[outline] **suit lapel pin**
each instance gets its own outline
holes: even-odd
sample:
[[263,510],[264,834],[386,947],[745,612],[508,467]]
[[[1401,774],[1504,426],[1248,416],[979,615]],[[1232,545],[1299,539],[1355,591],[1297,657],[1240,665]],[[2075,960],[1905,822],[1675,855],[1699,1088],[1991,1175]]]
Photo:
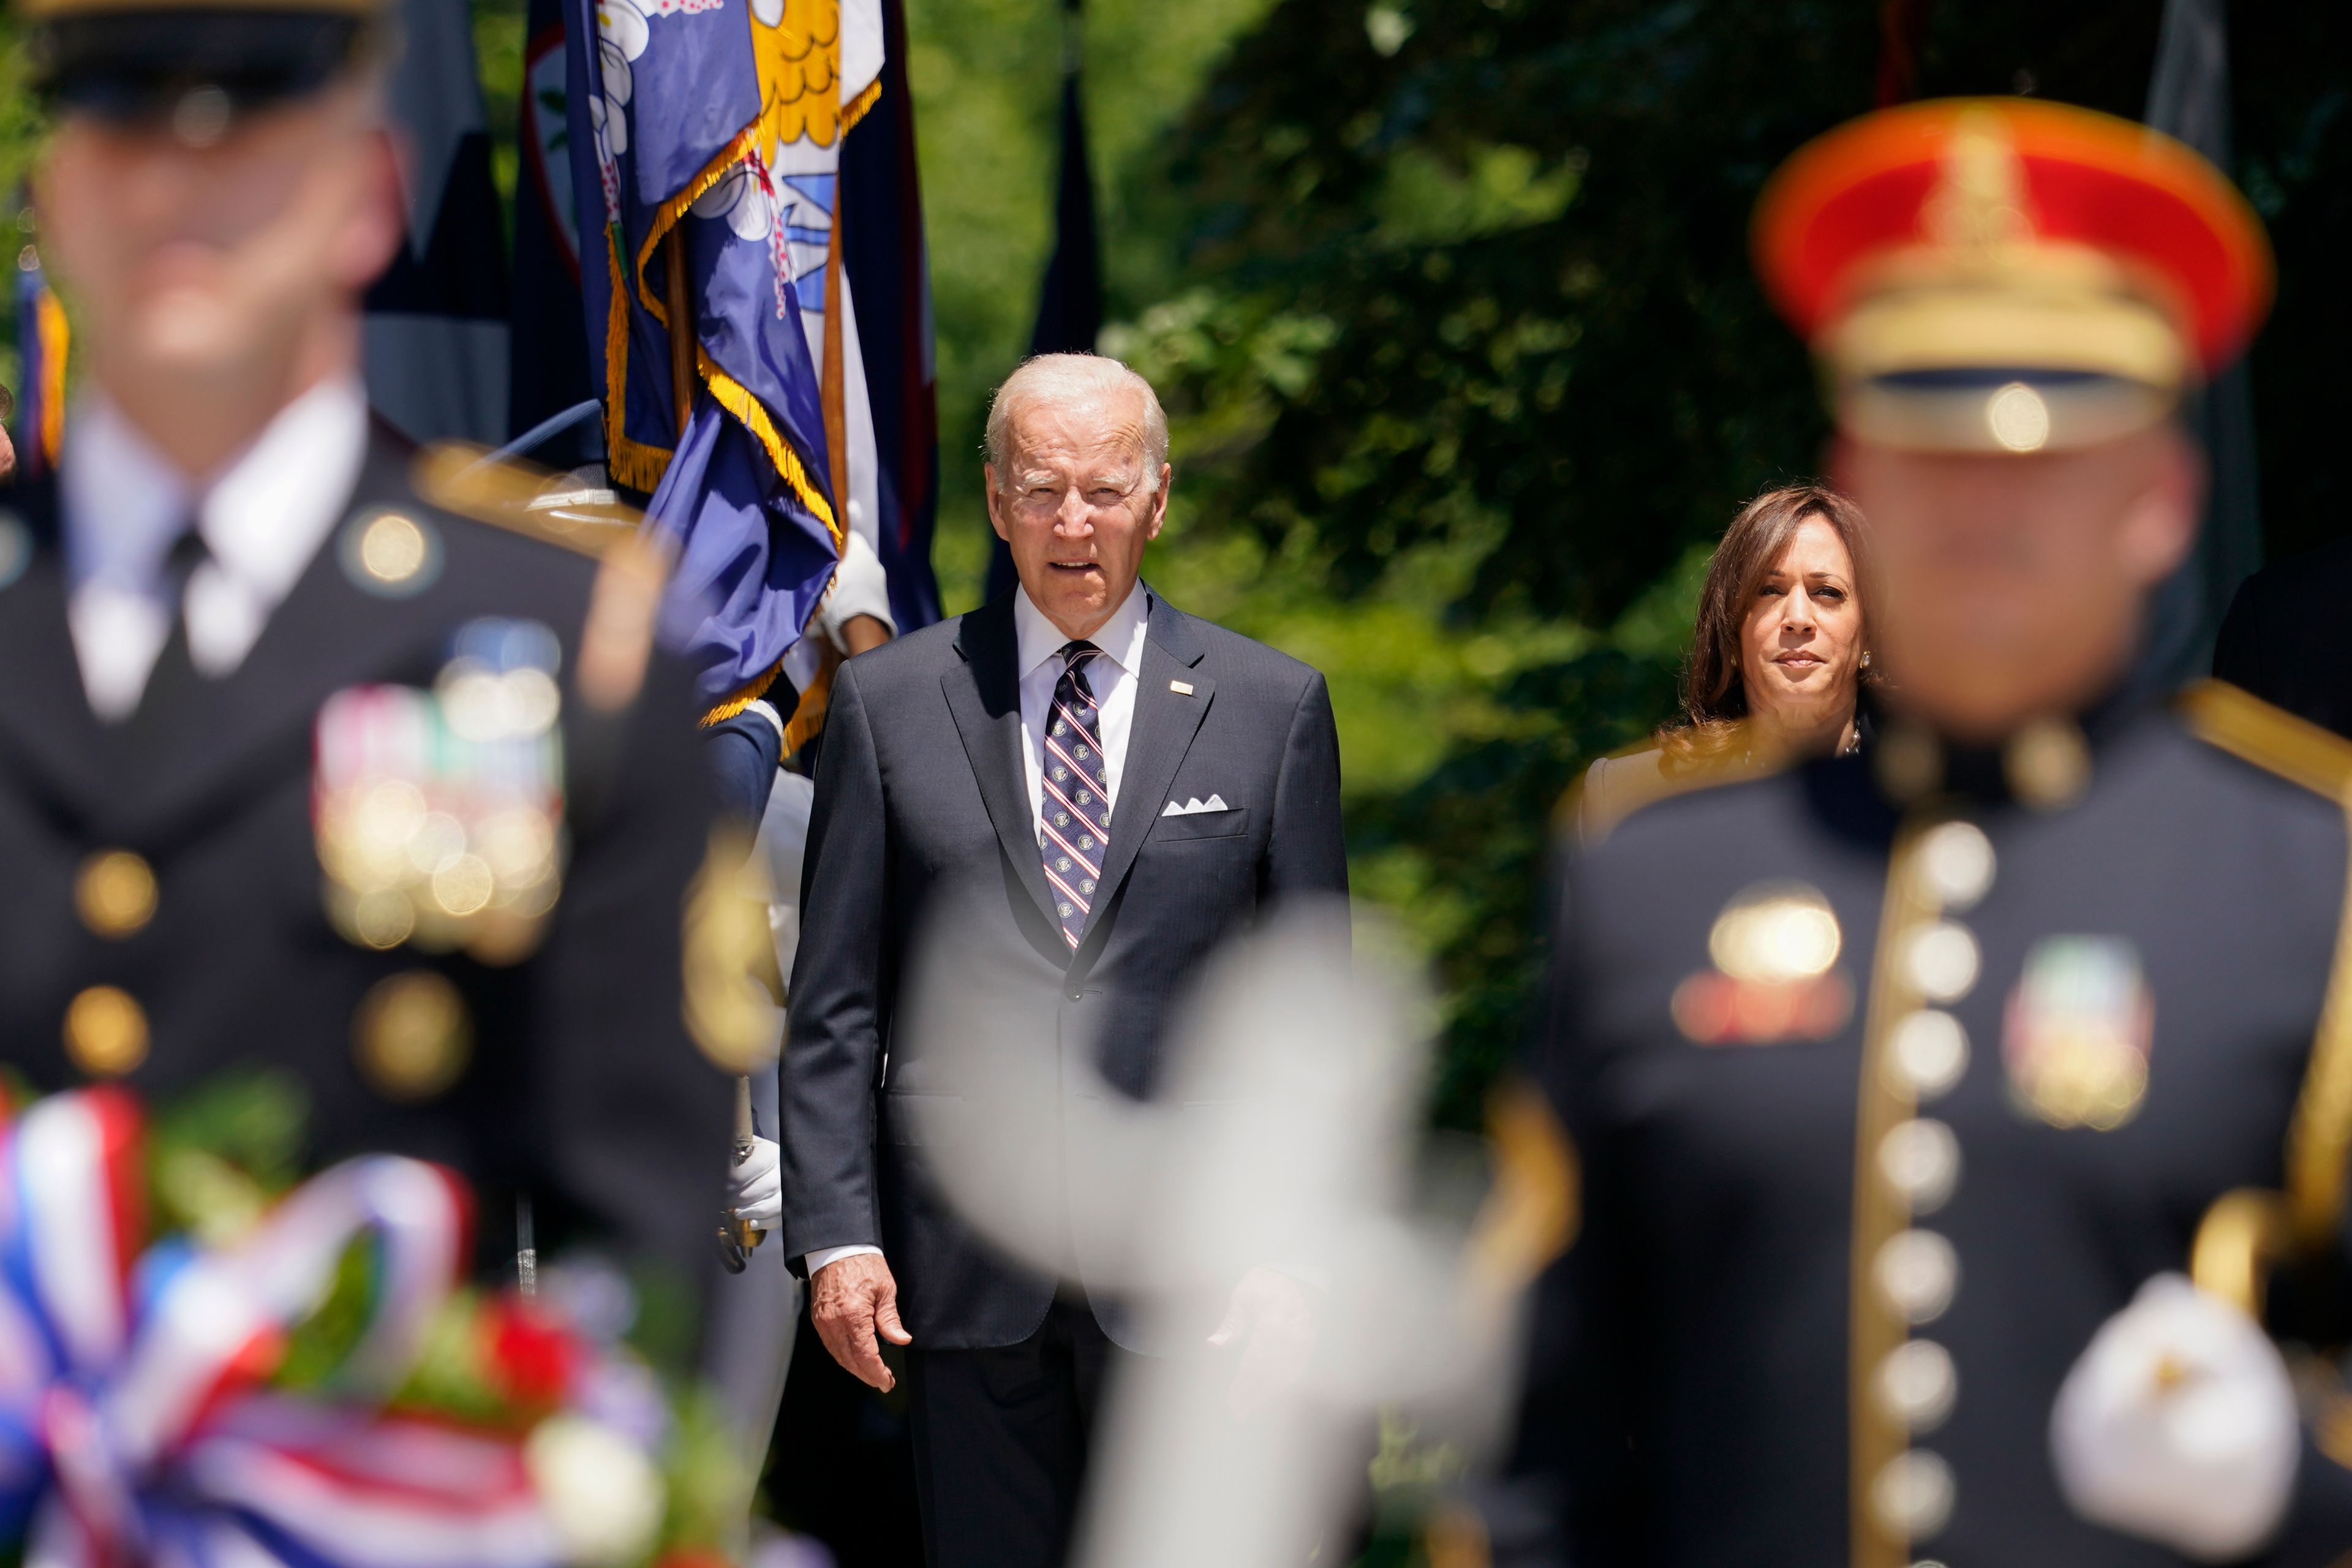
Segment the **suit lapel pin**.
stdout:
[[1170,689],[1179,695],[1190,696],[1194,694],[1194,686],[1189,682],[1171,679]]

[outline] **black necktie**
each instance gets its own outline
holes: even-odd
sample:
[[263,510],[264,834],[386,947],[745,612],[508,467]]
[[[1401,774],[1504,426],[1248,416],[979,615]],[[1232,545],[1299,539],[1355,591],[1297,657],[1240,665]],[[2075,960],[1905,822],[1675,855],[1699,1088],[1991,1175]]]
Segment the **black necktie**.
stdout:
[[161,584],[173,607],[173,623],[131,717],[131,731],[142,743],[153,743],[171,717],[182,708],[201,679],[190,655],[186,627],[186,587],[197,568],[210,556],[199,529],[192,521],[173,542],[162,569]]

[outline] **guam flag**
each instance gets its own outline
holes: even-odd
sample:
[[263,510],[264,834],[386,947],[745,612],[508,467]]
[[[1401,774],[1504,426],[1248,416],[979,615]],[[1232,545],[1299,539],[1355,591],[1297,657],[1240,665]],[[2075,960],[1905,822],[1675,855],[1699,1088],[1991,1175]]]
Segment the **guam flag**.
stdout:
[[[843,133],[878,97],[883,38],[876,0],[568,0],[566,29],[576,210],[583,225],[582,283],[605,424],[608,467],[618,484],[651,492],[647,517],[678,549],[665,629],[695,664],[710,720],[738,711],[780,668],[832,578],[847,521],[836,503],[821,369],[828,346],[803,316],[823,313],[841,269],[826,267],[832,235],[804,209],[830,212]],[[591,250],[590,214],[602,216],[603,240]]]

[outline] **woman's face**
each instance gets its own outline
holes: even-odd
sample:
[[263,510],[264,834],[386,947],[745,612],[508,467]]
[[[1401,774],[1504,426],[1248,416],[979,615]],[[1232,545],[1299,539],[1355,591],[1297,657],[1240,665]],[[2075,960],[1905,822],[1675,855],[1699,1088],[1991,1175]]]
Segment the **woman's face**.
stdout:
[[1816,513],[1802,520],[1747,610],[1742,634],[1740,673],[1749,711],[1786,726],[1810,726],[1849,716],[1853,703],[1862,655],[1863,616],[1855,595],[1852,558],[1834,528]]

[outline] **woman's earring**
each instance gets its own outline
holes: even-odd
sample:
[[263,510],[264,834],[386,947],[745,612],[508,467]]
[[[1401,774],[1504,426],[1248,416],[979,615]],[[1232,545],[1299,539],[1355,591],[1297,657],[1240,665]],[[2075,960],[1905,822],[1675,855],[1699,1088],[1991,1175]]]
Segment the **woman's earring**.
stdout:
[[1860,668],[1866,669],[1871,666],[1872,657],[1869,651],[1865,650],[1861,656]]

